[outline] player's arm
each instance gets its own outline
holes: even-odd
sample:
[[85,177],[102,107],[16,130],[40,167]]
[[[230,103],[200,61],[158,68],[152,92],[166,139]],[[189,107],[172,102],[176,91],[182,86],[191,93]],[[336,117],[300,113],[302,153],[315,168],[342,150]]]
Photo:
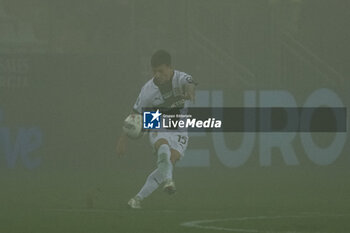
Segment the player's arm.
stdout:
[[[120,136],[117,141],[116,151],[118,156],[122,156],[125,155],[127,148],[127,144],[129,139],[125,132],[122,129],[122,132]],[[141,114],[142,110],[142,107],[145,105],[143,95],[143,91],[142,89],[133,107],[131,114],[134,113]]]
[[[125,133],[123,129],[122,132],[117,141],[117,148],[116,146],[117,155],[121,157],[121,156],[125,155],[127,149],[127,145],[129,140],[129,138],[126,133]],[[137,111],[138,110],[133,109],[131,113],[129,114],[142,114]]]
[[184,95],[185,99],[191,100],[193,103],[195,100],[195,90],[197,83],[193,81],[192,77],[191,76],[187,76],[184,80]]
[[117,155],[121,157],[121,156],[125,155],[126,150],[127,146],[128,138],[126,134],[122,131],[122,133],[119,138],[118,137],[116,149]]
[[193,103],[195,100],[195,84],[191,83],[187,83],[189,84],[185,84],[185,99],[191,100]]

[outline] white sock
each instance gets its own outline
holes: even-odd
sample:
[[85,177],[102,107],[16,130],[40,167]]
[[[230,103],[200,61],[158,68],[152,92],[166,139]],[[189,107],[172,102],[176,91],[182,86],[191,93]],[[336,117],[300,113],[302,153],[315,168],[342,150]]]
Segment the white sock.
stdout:
[[166,144],[162,144],[158,149],[157,153],[158,155],[158,160],[157,162],[159,171],[164,180],[172,179],[173,166],[170,159],[171,154],[170,147]]
[[162,176],[157,168],[149,175],[144,185],[140,191],[136,196],[140,198],[141,200],[147,197],[154,191],[155,191],[164,180],[163,180]]

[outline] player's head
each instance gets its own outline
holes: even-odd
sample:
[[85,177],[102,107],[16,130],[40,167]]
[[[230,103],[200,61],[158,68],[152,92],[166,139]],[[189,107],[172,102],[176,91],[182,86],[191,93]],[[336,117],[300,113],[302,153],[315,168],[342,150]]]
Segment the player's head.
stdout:
[[152,55],[151,60],[151,65],[154,76],[157,82],[161,84],[167,81],[171,78],[173,74],[173,70],[171,66],[171,57],[169,53],[167,51],[163,50],[158,50]]

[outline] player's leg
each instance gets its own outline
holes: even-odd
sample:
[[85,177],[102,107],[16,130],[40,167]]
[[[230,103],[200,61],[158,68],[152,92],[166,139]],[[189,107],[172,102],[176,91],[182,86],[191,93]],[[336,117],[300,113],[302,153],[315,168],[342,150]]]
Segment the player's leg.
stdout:
[[160,184],[165,183],[163,188],[168,194],[172,194],[176,192],[176,188],[173,179],[172,175],[173,167],[178,160],[183,156],[185,151],[187,147],[188,141],[187,133],[181,133],[177,134],[171,133],[151,133],[150,136],[150,141],[154,149],[157,153],[158,159],[157,167],[148,177],[144,185],[136,196],[130,200],[128,204],[133,208],[141,208],[141,201],[152,193],[158,188]]
[[[165,180],[165,185],[164,183],[163,189],[166,193],[170,194],[170,195],[175,193],[176,192],[176,188],[175,183],[173,179],[172,174],[168,177],[169,178]],[[175,166],[175,164],[181,157],[181,153],[178,151],[172,148],[171,149],[171,155],[170,160],[173,166]]]
[[157,167],[149,176],[148,176],[145,183],[139,192],[135,197],[130,199],[128,203],[130,207],[135,208],[141,208],[141,201],[155,191],[159,186],[164,181]]
[[141,201],[155,191],[159,186],[161,184],[168,178],[166,177],[172,177],[172,164],[170,160],[171,156],[170,148],[167,139],[161,137],[166,135],[157,134],[158,133],[154,136],[150,137],[150,142],[152,143],[153,147],[157,153],[158,159],[157,167],[148,177],[144,185],[139,192],[135,197],[130,199],[128,203],[130,207],[135,208],[141,208]]
[[[175,133],[172,133],[171,137],[169,137],[169,144],[171,148],[171,155],[170,159],[172,163],[173,166],[175,166],[175,163],[183,157],[188,144],[188,137],[187,132],[179,132]],[[171,175],[170,179],[166,180],[164,185],[163,190],[169,194],[172,194],[176,192],[176,188],[175,183]]]
[[172,179],[173,165],[171,159],[171,149],[168,140],[165,138],[159,138],[154,144],[155,151],[157,152],[157,166],[160,173],[164,181],[171,179]]
[[176,192],[176,188],[173,179],[173,167],[177,161],[181,158],[181,153],[178,151],[170,147],[168,140],[164,138],[159,138],[154,144],[154,148],[157,152],[158,159],[157,162],[157,168],[147,179],[146,183],[138,194],[141,200],[150,195],[153,191],[157,189],[161,183],[165,183],[163,188],[168,194],[172,194]]
[[173,165],[174,167],[176,163],[176,162],[180,160],[182,156],[180,152],[172,148],[171,149],[171,155],[170,159]]

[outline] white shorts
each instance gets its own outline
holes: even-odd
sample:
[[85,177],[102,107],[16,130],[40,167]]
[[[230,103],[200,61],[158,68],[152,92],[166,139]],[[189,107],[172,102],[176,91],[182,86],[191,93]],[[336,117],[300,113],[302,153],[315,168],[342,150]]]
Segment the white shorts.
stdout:
[[153,149],[155,152],[154,146],[155,142],[156,142],[160,139],[164,139],[168,141],[170,148],[176,150],[180,153],[183,158],[184,154],[184,153],[188,145],[188,140],[189,140],[187,132],[150,132],[149,135],[149,139]]

